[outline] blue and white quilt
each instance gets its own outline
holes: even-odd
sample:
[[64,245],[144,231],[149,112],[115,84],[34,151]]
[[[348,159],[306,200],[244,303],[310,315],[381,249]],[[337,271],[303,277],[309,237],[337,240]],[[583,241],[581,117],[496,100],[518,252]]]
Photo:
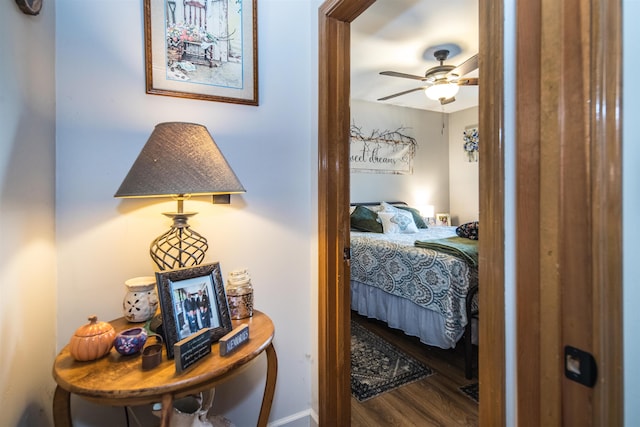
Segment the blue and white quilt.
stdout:
[[413,244],[417,241],[441,239],[456,236],[455,227],[431,227],[412,234],[388,234],[351,231],[351,279],[381,289],[386,292],[409,300],[420,306],[438,313],[444,318],[445,333],[454,343],[466,324],[465,298],[471,284],[477,283],[477,268],[473,268],[461,258],[426,248],[417,247]]

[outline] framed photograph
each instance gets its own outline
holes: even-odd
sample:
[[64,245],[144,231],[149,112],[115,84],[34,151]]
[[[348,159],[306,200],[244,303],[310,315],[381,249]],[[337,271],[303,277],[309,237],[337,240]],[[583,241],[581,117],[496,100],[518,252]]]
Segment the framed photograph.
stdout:
[[436,213],[436,225],[439,226],[451,226],[451,222],[450,215],[447,213]]
[[258,106],[257,28],[257,0],[144,0],[144,16],[146,93],[153,94]]
[[174,344],[191,336],[204,329],[209,329],[211,333],[211,343],[215,343],[232,330],[232,326],[219,263],[215,262],[198,266],[158,272],[156,274],[163,326],[168,358],[174,358]]

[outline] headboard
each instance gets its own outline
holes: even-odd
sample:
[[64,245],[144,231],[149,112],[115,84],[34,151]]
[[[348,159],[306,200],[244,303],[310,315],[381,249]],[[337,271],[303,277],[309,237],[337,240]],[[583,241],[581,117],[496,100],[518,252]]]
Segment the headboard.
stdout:
[[[350,206],[375,206],[380,205],[380,201],[376,202],[354,202],[350,203]],[[407,205],[407,203],[402,201],[389,201],[391,202],[386,202],[392,205]]]

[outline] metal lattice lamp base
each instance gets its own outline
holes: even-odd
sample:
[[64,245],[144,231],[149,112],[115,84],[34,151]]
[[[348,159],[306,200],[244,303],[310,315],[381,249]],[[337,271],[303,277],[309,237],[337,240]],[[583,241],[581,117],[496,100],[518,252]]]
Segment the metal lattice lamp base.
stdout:
[[187,267],[199,265],[204,259],[208,246],[206,238],[193,230],[192,231],[187,223],[188,218],[196,214],[179,212],[177,213],[163,213],[167,216],[173,218],[173,224],[171,228],[152,242],[150,248],[150,255],[160,270],[169,270],[182,267]]

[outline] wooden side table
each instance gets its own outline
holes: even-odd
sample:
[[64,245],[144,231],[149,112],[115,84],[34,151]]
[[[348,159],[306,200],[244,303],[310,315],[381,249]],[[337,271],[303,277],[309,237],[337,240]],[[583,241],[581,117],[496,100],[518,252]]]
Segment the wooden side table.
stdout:
[[[266,382],[257,426],[266,426],[270,412],[274,394],[277,375],[277,357],[272,341],[274,334],[274,326],[270,318],[262,312],[254,311],[254,317],[233,321],[233,328],[246,323],[249,327],[249,342],[227,357],[219,357],[219,343],[213,345],[211,354],[181,374],[176,373],[174,360],[168,360],[163,348],[163,362],[156,368],[146,371],[142,370],[141,355],[122,356],[113,349],[108,355],[98,360],[87,362],[79,362],[72,358],[67,345],[56,357],[53,368],[53,376],[57,384],[53,402],[54,426],[71,426],[70,394],[74,394],[92,402],[114,406],[132,406],[162,402],[161,426],[169,426],[175,399],[213,388],[218,384],[240,372],[262,352],[266,352],[267,362]],[[123,317],[110,322],[117,332],[132,327]]]

